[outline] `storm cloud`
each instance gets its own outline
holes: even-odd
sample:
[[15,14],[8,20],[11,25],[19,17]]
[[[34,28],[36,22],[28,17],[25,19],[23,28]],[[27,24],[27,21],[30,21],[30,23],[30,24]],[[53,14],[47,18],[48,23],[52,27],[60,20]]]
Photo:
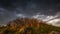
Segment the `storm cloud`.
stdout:
[[[3,22],[8,20],[9,22],[10,19],[14,19],[20,16],[21,15],[25,16],[30,17],[38,15],[44,15],[43,19],[45,19],[47,15],[48,16],[53,16],[60,15],[60,14],[58,14],[60,11],[60,1],[58,0],[0,0],[0,21],[2,21]],[[39,16],[39,17],[43,18],[40,16]],[[19,14],[20,14],[20,15],[19,16]]]

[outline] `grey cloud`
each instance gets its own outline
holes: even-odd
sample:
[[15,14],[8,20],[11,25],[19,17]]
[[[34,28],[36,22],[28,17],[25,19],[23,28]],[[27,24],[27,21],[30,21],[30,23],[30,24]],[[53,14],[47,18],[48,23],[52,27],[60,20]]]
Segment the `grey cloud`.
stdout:
[[40,15],[44,15],[47,16],[45,15],[50,16],[52,15],[53,16],[57,14],[59,11],[60,13],[60,4],[59,0],[0,0],[0,20],[6,20],[7,18],[7,20],[16,18],[16,14],[24,14],[25,16],[29,16],[30,17],[35,15],[39,13]]

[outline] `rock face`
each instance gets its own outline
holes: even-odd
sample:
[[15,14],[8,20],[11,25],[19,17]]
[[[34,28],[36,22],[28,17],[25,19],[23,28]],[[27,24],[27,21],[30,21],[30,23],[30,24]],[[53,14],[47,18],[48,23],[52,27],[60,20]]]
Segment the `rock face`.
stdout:
[[19,18],[15,20],[9,22],[8,25],[12,26],[16,26],[19,25],[17,26],[21,25],[25,25],[28,26],[26,25],[31,26],[35,26],[40,25],[38,24],[43,21],[41,21],[39,22],[37,19],[33,19],[32,17],[32,19],[26,18],[22,19],[24,18]]

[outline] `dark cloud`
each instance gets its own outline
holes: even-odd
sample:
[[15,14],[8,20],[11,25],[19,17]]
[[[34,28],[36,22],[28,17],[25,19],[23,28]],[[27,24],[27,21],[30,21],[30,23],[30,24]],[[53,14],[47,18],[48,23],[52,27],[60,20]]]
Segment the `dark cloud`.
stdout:
[[16,18],[16,14],[23,14],[30,17],[31,16],[35,15],[39,13],[40,13],[41,16],[42,14],[45,15],[56,15],[56,13],[60,12],[60,1],[58,0],[0,0],[0,21],[3,20],[7,19],[7,20],[11,19]]

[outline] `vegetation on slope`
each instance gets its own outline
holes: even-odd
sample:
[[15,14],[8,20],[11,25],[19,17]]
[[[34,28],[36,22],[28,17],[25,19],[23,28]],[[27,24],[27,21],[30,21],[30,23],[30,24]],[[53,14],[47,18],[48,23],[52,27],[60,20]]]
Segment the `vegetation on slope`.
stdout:
[[4,26],[0,27],[0,34],[47,34],[52,31],[60,32],[60,27],[58,27],[50,25],[47,24],[42,21],[38,21],[37,19],[31,18],[18,18],[18,19],[11,21],[6,25],[8,26]]

